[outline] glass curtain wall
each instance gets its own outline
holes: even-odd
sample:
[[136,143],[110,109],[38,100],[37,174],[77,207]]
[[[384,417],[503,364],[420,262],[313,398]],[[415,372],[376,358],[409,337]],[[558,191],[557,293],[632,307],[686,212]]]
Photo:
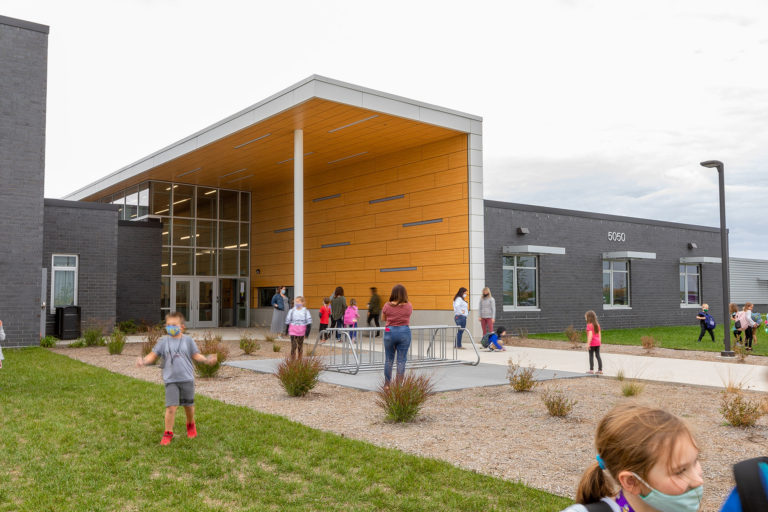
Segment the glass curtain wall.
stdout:
[[162,277],[161,298],[161,320],[171,307],[171,276],[205,276],[243,280],[249,278],[250,266],[250,193],[195,185],[157,181],[151,181],[130,187],[101,199],[103,203],[120,205],[119,219],[124,220],[144,220],[150,217],[160,219],[163,224],[161,273]]

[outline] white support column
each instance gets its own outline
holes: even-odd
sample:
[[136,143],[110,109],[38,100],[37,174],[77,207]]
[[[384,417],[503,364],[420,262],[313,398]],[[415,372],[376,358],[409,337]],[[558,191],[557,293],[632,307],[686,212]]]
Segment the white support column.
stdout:
[[304,282],[304,178],[303,155],[304,157],[303,142],[303,130],[295,130],[294,133],[294,245],[294,297],[304,295],[303,287]]

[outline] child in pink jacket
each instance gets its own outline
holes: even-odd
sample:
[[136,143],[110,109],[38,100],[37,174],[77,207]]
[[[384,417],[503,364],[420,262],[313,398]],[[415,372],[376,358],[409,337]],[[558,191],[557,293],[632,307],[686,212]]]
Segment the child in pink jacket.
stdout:
[[[350,300],[350,304],[345,311],[343,320],[346,328],[357,328],[357,324],[359,317],[358,309],[356,299],[353,298]],[[356,335],[355,331],[350,332],[350,336],[353,341],[356,340]]]

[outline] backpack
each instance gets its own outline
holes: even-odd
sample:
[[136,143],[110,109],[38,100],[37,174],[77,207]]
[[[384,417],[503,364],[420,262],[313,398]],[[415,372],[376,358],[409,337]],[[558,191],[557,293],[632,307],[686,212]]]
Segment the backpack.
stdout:
[[716,323],[714,319],[709,313],[705,313],[704,324],[707,329],[713,329],[716,327]]
[[597,502],[583,505],[588,512],[611,512],[613,510],[609,504],[603,501],[599,501]]
[[482,337],[481,342],[481,344],[483,348],[488,348],[490,345],[490,336],[494,333],[487,333]]
[[736,487],[730,494],[721,508],[721,512],[758,512],[768,510],[768,457],[759,457],[742,461],[733,466],[733,471],[736,483]]

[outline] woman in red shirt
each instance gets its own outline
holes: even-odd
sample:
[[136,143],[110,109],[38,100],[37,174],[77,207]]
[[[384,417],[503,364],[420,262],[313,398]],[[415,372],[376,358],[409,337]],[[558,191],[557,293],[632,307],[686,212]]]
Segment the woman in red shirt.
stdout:
[[396,356],[397,362],[397,379],[401,380],[404,375],[408,351],[411,343],[410,319],[413,310],[412,304],[408,302],[407,292],[403,284],[398,284],[393,287],[389,300],[382,309],[382,315],[386,326],[383,341],[385,352],[385,364],[384,369],[385,387],[389,386],[391,379],[393,364]]

